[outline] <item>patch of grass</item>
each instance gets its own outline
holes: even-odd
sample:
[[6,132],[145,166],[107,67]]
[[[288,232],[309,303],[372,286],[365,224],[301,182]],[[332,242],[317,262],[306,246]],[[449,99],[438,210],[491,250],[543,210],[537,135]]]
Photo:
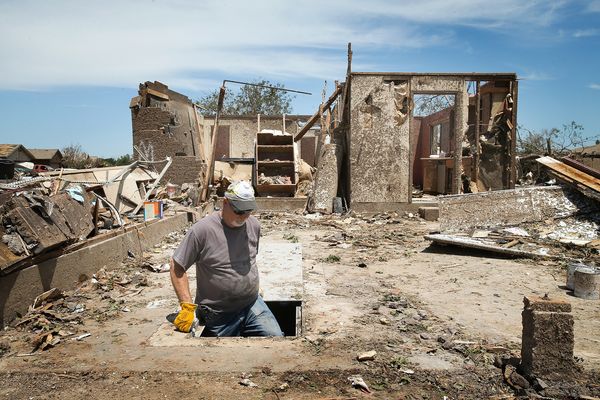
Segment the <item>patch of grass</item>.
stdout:
[[399,356],[395,358],[390,362],[390,366],[397,369],[404,368],[409,365],[409,359],[403,356]]
[[293,234],[289,233],[283,235],[283,239],[290,241],[292,243],[298,243],[299,241],[298,237]]
[[322,259],[323,262],[330,263],[339,263],[341,259],[340,258],[339,256],[330,254],[326,258]]
[[383,301],[388,302],[398,302],[403,300],[403,298],[401,296],[389,293],[387,293],[383,295]]

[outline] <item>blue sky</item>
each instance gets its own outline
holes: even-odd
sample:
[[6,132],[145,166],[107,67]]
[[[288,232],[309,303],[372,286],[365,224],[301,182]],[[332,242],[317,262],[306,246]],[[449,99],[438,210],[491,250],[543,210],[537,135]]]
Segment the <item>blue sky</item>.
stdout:
[[592,144],[600,135],[600,1],[554,0],[535,1],[513,0],[436,0],[372,1],[336,0],[323,1],[233,0],[207,1],[196,0],[62,1],[0,0],[0,116],[0,143],[20,143],[33,148],[59,148],[78,143],[87,153],[107,157],[131,153],[131,117],[128,105],[140,82],[159,80],[194,100],[217,88],[224,79],[250,81],[261,78],[281,83],[289,88],[312,92],[312,96],[297,95],[293,104],[295,114],[311,114],[318,108],[325,80],[330,94],[335,80],[345,80],[347,42],[353,42],[353,71],[436,72],[516,72],[520,77],[518,123],[532,130],[559,127],[573,120],[582,125]]

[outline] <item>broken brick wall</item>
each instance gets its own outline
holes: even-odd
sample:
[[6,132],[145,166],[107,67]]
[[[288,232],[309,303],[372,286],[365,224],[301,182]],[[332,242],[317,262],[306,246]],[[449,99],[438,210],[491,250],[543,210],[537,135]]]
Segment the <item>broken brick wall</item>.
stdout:
[[[140,159],[137,149],[143,154],[144,158],[150,161],[162,160],[168,157],[189,157],[187,170],[178,169],[178,173],[183,173],[186,175],[179,175],[172,171],[167,174],[170,181],[177,184],[196,181],[201,169],[203,158],[206,153],[206,142],[202,127],[203,121],[201,116],[197,114],[189,98],[171,90],[165,85],[159,82],[147,82],[140,85],[139,95],[132,100],[131,104],[134,152],[134,159]],[[173,171],[174,164],[170,167]],[[182,160],[176,162],[181,164]],[[193,175],[194,179],[189,180]]]
[[522,321],[523,329],[522,333],[521,370],[527,376],[548,379],[560,379],[568,378],[575,370],[573,353],[574,347],[574,320],[571,312],[572,308],[570,303],[561,300],[529,296],[524,298],[524,309],[522,313]]
[[169,182],[175,184],[181,185],[183,183],[196,183],[199,185],[203,183],[200,180],[200,171],[207,169],[207,165],[201,158],[190,156],[174,156],[171,165],[165,174],[162,180],[165,184]]

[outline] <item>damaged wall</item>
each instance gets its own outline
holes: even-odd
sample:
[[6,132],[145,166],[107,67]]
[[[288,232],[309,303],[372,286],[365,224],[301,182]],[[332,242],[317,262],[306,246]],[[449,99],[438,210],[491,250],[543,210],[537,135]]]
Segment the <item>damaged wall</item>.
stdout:
[[[203,117],[196,112],[190,99],[183,95],[171,90],[165,85],[159,82],[147,82],[140,85],[139,96],[133,98],[130,105],[132,116],[134,159],[140,158],[136,147],[141,151],[146,159],[150,161],[164,160],[167,156],[174,159],[173,164],[164,177],[164,181],[179,184],[196,181],[203,169],[204,155],[208,153],[208,147],[203,128]],[[182,167],[187,164],[187,168]],[[180,174],[185,171],[185,175]]]
[[[468,136],[469,106],[468,83],[501,81],[503,91],[510,87],[512,97],[508,96],[509,102],[504,102],[503,108],[506,112],[494,115],[494,126],[489,135],[496,138],[497,122],[502,120],[502,128],[509,127],[500,140],[505,151],[500,159],[493,159],[490,165],[484,165],[486,171],[495,170],[501,171],[504,188],[514,187],[514,132],[511,126],[516,126],[516,74],[505,74],[467,73],[463,74],[431,73],[420,74],[400,73],[351,73],[349,154],[350,184],[350,204],[383,202],[411,202],[413,165],[417,149],[414,129],[419,129],[419,124],[413,123],[412,109],[414,94],[450,94],[455,97],[454,116],[451,122],[453,126],[452,151],[445,166],[451,176],[450,188],[444,189],[452,193],[460,193],[465,185],[471,188],[471,165],[479,165],[479,157],[475,155],[475,163],[471,159],[479,142],[473,144]],[[465,172],[462,165],[463,155],[470,157],[465,159]],[[493,102],[487,105],[492,115],[491,106]]]
[[409,105],[409,80],[396,77],[390,78],[382,75],[360,74],[352,74],[350,106],[350,176],[351,202],[409,202],[411,193],[410,170]]
[[163,239],[168,233],[185,228],[192,221],[193,215],[182,213],[176,216],[144,223],[128,228],[115,237],[111,236],[97,241],[91,240],[91,244],[73,252],[56,257],[0,277],[0,329],[6,325],[18,315],[22,315],[27,312],[27,308],[39,294],[56,287],[63,291],[73,288],[82,280],[87,279],[102,268],[112,269],[118,267],[121,261],[129,257],[129,252],[139,255]]

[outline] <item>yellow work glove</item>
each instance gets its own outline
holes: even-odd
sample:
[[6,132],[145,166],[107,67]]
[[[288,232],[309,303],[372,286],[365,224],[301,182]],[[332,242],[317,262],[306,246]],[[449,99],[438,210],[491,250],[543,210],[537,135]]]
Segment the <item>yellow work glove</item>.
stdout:
[[183,302],[180,305],[181,309],[177,315],[173,323],[179,331],[187,333],[190,332],[192,326],[195,318],[196,317],[195,312],[198,304]]

